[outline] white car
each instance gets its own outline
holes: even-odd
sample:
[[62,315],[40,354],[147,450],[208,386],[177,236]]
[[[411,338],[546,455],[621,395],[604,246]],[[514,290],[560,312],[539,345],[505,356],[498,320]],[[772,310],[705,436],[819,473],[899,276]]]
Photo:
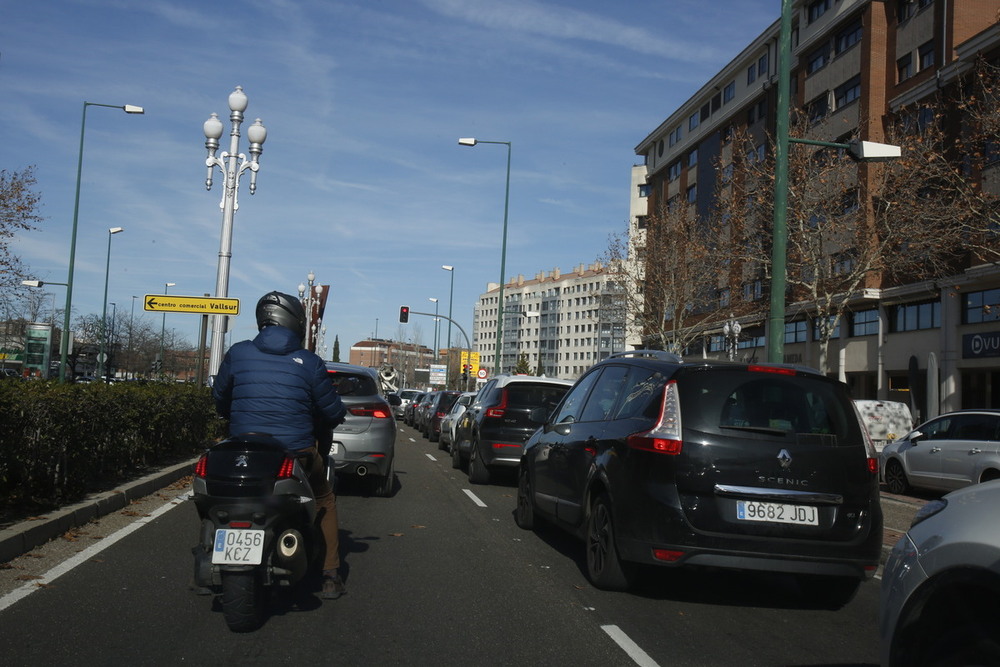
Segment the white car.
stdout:
[[1000,665],[1000,524],[997,520],[997,509],[1000,505],[1000,480],[963,488],[928,503],[919,511],[906,535],[898,541],[889,556],[882,575],[879,621],[882,665],[891,667],[917,665]]
[[442,420],[441,425],[441,431],[439,441],[439,449],[447,450],[454,441],[455,432],[455,428],[461,416],[468,407],[477,392],[465,392],[456,400],[451,409]]
[[903,437],[885,446],[881,453],[880,469],[889,493],[904,494],[912,487],[944,491],[950,491],[969,485],[1000,478],[1000,410],[964,410],[943,414],[922,424]]

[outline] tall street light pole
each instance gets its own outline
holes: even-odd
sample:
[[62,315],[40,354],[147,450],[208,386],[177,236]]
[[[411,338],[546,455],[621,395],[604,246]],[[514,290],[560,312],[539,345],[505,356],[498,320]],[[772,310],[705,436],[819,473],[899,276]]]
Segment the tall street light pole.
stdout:
[[505,266],[507,239],[510,180],[511,150],[511,142],[478,140],[474,138],[459,138],[459,144],[466,146],[475,146],[479,143],[506,145],[507,149],[506,182],[502,240],[500,273],[499,294],[496,347],[494,367],[494,375],[499,375],[501,368],[504,300]]
[[[223,195],[220,204],[223,215],[215,297],[228,297],[228,289],[231,257],[233,218],[238,206],[237,196],[240,177],[247,168],[251,171],[249,191],[252,196],[256,189],[256,178],[259,167],[259,159],[266,136],[266,129],[259,118],[247,130],[250,159],[239,152],[240,127],[244,119],[243,113],[248,105],[248,99],[240,85],[228,97],[231,126],[229,151],[216,156],[223,130],[223,125],[214,112],[204,124],[205,144],[208,154],[205,162],[207,167],[206,189],[211,190],[214,170],[217,166],[224,175]],[[209,376],[215,376],[222,361],[228,315],[214,315],[210,357]]]
[[106,350],[105,341],[107,337],[107,326],[106,322],[107,314],[107,303],[109,280],[110,259],[112,236],[123,231],[123,227],[114,227],[108,229],[108,242],[104,288],[103,304],[101,324],[101,335],[99,348],[98,365],[98,380],[104,376],[105,368],[105,360]]
[[65,383],[68,364],[68,356],[69,344],[75,257],[78,225],[84,142],[87,108],[93,106],[121,109],[128,114],[145,114],[142,107],[131,105],[114,105],[85,102],[83,104],[77,171],[71,239],[68,270],[67,288],[63,329],[60,345],[60,358],[59,381]]
[[[108,341],[108,348],[107,353],[109,362],[112,358],[114,353],[114,347],[113,340],[115,328],[117,307],[116,302],[111,302],[112,310],[111,325],[106,338]],[[111,384],[110,373],[112,369],[112,365],[108,363],[107,366],[106,384]]]
[[[162,375],[165,364],[164,354],[165,324],[165,316],[166,312],[164,312],[162,317],[161,330],[160,362],[160,371]],[[170,286],[175,286],[177,283],[169,282],[165,283],[164,295],[168,295],[168,290]]]
[[439,320],[438,316],[439,312],[438,305],[439,307],[439,298],[429,298],[427,299],[435,304],[435,313],[434,320],[435,324],[434,337],[434,360],[437,361],[439,356],[439,343],[438,338],[439,324]]
[[446,347],[448,351],[446,359],[446,387],[447,385],[447,379],[450,378],[451,341],[451,327],[454,284],[454,266],[448,265],[442,265],[442,269],[450,272],[450,286],[448,312],[448,330],[446,343]]

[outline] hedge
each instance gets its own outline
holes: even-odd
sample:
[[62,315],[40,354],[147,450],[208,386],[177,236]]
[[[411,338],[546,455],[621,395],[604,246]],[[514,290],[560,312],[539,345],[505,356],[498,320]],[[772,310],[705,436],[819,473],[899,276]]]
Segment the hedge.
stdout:
[[50,508],[80,500],[90,492],[105,490],[156,465],[169,464],[197,454],[224,432],[224,423],[216,416],[208,387],[172,383],[119,383],[61,384],[39,381],[0,381],[0,517],[20,508]]

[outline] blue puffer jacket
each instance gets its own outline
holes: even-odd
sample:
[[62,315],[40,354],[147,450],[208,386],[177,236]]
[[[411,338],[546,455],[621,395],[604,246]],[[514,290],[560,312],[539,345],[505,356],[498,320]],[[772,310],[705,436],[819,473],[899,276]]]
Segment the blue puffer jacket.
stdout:
[[301,347],[301,339],[290,330],[280,326],[267,326],[251,341],[243,341],[231,347],[221,364],[213,385],[213,397],[219,414],[230,420],[230,435],[253,432],[270,434],[290,450],[299,450],[315,444],[314,424],[326,423],[333,427],[342,422],[346,411],[329,377],[322,358]]

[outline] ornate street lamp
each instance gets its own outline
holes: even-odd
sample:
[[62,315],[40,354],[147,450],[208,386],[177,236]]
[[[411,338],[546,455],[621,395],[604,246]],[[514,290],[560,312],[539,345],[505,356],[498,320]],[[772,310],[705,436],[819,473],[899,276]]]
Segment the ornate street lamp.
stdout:
[[85,101],[83,105],[77,171],[71,239],[68,270],[67,289],[64,317],[64,323],[60,346],[60,358],[59,381],[65,383],[68,364],[68,350],[70,334],[70,323],[72,304],[72,292],[79,213],[79,205],[81,185],[83,153],[87,108],[93,106],[122,109],[126,114],[145,114],[142,107],[131,105],[113,105],[94,103]]
[[[217,158],[216,154],[223,131],[223,124],[214,112],[204,124],[205,144],[208,154],[205,162],[207,167],[206,190],[212,188],[214,168],[218,167],[224,175],[223,195],[220,204],[223,215],[215,297],[228,297],[228,289],[231,255],[233,218],[238,206],[237,196],[240,177],[248,168],[251,172],[249,191],[252,196],[255,192],[257,172],[259,168],[259,160],[266,137],[266,129],[259,118],[247,130],[250,158],[239,152],[240,127],[244,119],[243,113],[249,104],[241,86],[237,86],[228,99],[231,115],[230,149]],[[227,315],[214,315],[210,357],[209,376],[215,376],[223,357],[227,319]]]
[[506,182],[502,240],[499,291],[496,350],[495,354],[494,375],[499,375],[501,368],[502,340],[503,326],[505,268],[507,239],[510,182],[511,148],[511,142],[478,140],[474,138],[460,138],[458,142],[460,145],[473,147],[480,143],[505,145],[507,149]]

